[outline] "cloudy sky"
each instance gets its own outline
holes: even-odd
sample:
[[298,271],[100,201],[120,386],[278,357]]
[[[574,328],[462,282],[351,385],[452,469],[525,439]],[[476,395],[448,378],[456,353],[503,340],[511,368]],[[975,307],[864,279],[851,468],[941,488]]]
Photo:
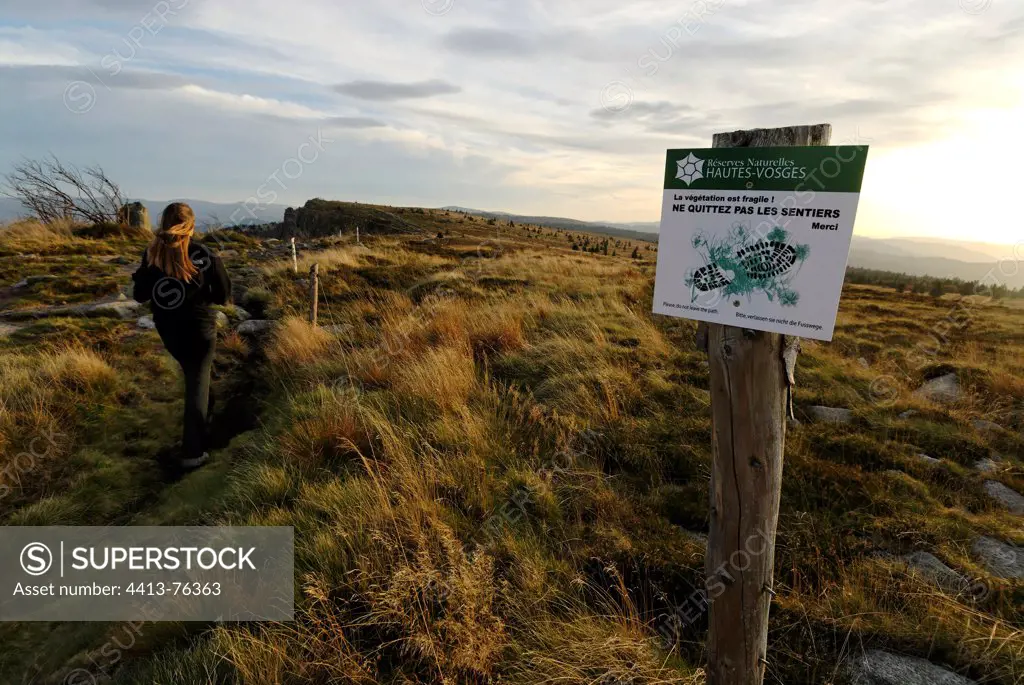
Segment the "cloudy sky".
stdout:
[[1018,0],[491,0],[288,0],[0,0],[0,172],[22,157],[54,153],[68,162],[101,165],[135,198],[239,201],[258,194],[261,201],[298,204],[313,196],[407,205],[462,206],[610,221],[656,221],[660,211],[665,148],[708,145],[716,130],[832,122],[834,142],[872,145],[856,232],[865,235],[931,235],[1011,243],[1023,238],[1019,202],[1024,148],[1024,4]]

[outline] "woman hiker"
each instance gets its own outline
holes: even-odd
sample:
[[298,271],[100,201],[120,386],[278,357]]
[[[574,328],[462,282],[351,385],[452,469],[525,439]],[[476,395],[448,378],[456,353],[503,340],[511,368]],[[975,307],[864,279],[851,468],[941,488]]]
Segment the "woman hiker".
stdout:
[[141,265],[133,275],[135,300],[141,303],[151,302],[154,323],[166,349],[181,366],[185,380],[184,426],[180,467],[185,471],[196,469],[207,461],[207,423],[212,407],[210,380],[216,342],[216,314],[210,304],[226,304],[230,297],[231,284],[221,259],[205,246],[192,240],[195,228],[195,213],[186,203],[172,203],[164,209],[156,236],[143,253]]

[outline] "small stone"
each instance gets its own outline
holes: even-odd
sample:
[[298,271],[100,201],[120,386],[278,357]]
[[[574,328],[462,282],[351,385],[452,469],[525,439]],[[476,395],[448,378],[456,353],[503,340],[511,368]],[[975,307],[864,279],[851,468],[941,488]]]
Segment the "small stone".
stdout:
[[58,276],[47,274],[43,274],[41,275],[36,275],[28,276],[12,286],[13,289],[18,289],[23,288],[40,283],[57,280]]
[[853,418],[853,414],[852,410],[841,408],[835,408],[820,406],[813,406],[809,408],[809,412],[814,420],[819,422],[839,424],[847,424],[852,422]]
[[232,305],[231,310],[232,314],[237,320],[241,321],[245,321],[251,319],[252,315],[245,309],[240,306],[236,305]]
[[708,541],[708,535],[703,533],[694,532],[683,528],[682,531],[686,537],[706,548]]
[[973,545],[972,552],[993,575],[1009,579],[1024,578],[1024,549],[1004,543],[989,537],[981,537]]
[[20,330],[19,326],[12,325],[10,324],[0,323],[0,338],[8,337],[12,334]]
[[222,329],[230,326],[230,320],[228,316],[223,312],[217,311],[215,316],[216,322],[217,327]]
[[915,394],[920,397],[938,402],[949,403],[959,400],[961,395],[961,391],[958,376],[954,373],[951,373],[932,379],[923,384]]
[[947,669],[919,658],[897,655],[877,650],[870,650],[854,660],[848,668],[851,685],[978,685],[974,682]]
[[133,301],[112,301],[114,302],[100,303],[89,307],[85,312],[87,316],[108,317],[117,318],[125,320],[137,319],[145,308],[143,304]]
[[271,320],[251,319],[241,323],[238,328],[238,332],[242,335],[258,335],[263,334],[273,329],[276,325],[276,321]]
[[935,458],[923,453],[916,454],[917,458],[929,464],[936,465],[941,463],[941,460]]
[[148,330],[152,330],[156,328],[155,323],[152,316],[141,316],[137,321],[137,326],[141,329]]
[[989,496],[996,500],[1016,515],[1024,514],[1024,497],[1015,491],[1003,484],[997,481],[985,481],[984,487]]
[[919,551],[902,557],[903,561],[912,569],[934,582],[940,587],[948,592],[957,593],[962,591],[968,587],[969,583],[967,579],[949,567],[929,552]]
[[869,361],[865,358],[862,357],[858,359],[858,363],[864,368],[869,368],[870,366]]
[[985,433],[995,433],[1000,431],[1003,429],[1000,425],[990,421],[979,419],[972,421],[972,424],[977,431]]
[[999,463],[989,458],[978,460],[974,465],[974,469],[981,473],[992,473],[999,469]]
[[913,417],[919,413],[915,410],[908,410],[899,414],[898,418],[905,420]]

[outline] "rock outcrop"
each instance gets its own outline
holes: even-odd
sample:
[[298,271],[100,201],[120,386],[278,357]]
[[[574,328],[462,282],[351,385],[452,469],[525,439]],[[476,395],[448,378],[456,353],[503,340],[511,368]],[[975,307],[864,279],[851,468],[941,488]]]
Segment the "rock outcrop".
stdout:
[[132,228],[140,228],[151,229],[152,227],[148,210],[142,202],[132,202],[122,206],[118,213],[118,223],[125,225]]
[[277,225],[276,237],[286,239],[292,237],[321,237],[342,234],[354,234],[357,226],[362,235],[379,234],[416,233],[423,230],[416,224],[399,216],[397,212],[390,212],[370,205],[313,199],[300,208],[286,208],[283,223]]

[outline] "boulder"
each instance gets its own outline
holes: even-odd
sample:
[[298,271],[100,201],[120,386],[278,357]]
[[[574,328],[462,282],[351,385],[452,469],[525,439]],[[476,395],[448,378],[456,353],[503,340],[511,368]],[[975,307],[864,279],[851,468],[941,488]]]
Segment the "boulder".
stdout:
[[851,685],[978,685],[974,682],[947,669],[919,658],[898,655],[878,650],[871,650],[854,659],[848,668],[848,673]]
[[1024,514],[1024,497],[1015,491],[1000,482],[991,480],[984,483],[984,488],[987,494],[1015,514]]
[[812,418],[817,422],[840,424],[847,424],[852,422],[853,418],[853,414],[852,410],[841,408],[835,408],[820,406],[811,406],[808,411]]
[[137,321],[137,325],[140,329],[149,330],[155,330],[155,323],[152,316],[141,316]]
[[276,326],[277,322],[272,320],[258,319],[251,319],[241,323],[238,328],[238,332],[242,335],[248,335],[253,336],[265,334],[270,331]]
[[903,561],[911,569],[930,580],[943,589],[952,593],[958,593],[970,587],[968,579],[958,573],[929,552],[918,551],[901,557]]
[[1024,549],[998,541],[992,538],[981,537],[974,544],[972,548],[973,553],[991,574],[1004,578],[1011,579],[1024,578]]
[[947,403],[955,402],[960,399],[961,391],[958,376],[954,373],[951,373],[932,379],[923,384],[915,394],[920,397],[936,402]]

